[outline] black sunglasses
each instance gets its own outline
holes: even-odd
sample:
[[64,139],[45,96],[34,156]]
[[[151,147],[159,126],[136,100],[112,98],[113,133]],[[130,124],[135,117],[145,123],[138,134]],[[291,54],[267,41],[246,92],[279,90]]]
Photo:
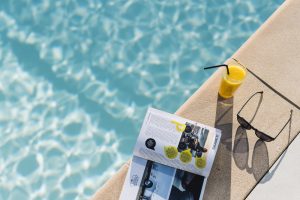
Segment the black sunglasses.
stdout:
[[241,126],[243,128],[248,130],[252,129],[254,130],[257,137],[266,142],[270,142],[275,140],[280,134],[291,120],[292,118],[292,116],[293,110],[290,111],[290,117],[286,123],[280,131],[275,137],[272,137],[267,134],[266,134],[261,131],[260,131],[251,125],[251,123],[246,120],[242,117],[241,118],[240,113],[246,105],[254,96],[258,94],[263,95],[263,91],[259,91],[261,92],[257,92],[250,97],[245,103],[237,114],[237,120]]

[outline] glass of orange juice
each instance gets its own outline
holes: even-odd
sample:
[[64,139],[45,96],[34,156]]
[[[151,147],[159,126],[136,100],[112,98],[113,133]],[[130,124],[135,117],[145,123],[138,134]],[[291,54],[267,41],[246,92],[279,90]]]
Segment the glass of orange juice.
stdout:
[[[219,95],[224,98],[232,98],[235,92],[243,82],[246,76],[246,68],[238,64],[229,64],[228,66],[228,70],[225,70],[224,68],[224,73],[222,78],[219,90]],[[228,73],[229,71],[229,75]]]

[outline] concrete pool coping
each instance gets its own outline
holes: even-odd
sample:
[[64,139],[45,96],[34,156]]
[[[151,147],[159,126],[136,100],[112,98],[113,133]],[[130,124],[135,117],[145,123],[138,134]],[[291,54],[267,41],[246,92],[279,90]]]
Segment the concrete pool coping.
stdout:
[[[286,0],[271,16],[246,42],[233,56],[255,74],[249,73],[244,83],[238,91],[233,99],[223,100],[217,94],[222,73],[221,69],[216,71],[178,110],[175,114],[209,125],[214,126],[222,130],[222,139],[215,162],[204,193],[204,199],[244,199],[257,184],[281,154],[288,144],[300,131],[300,114],[299,110],[300,100],[299,80],[300,68],[296,66],[300,61],[300,28],[297,24],[300,20],[300,1],[294,0]],[[256,91],[264,91],[263,100],[260,107],[255,105],[250,108],[259,109],[252,125],[271,135],[276,135],[289,118],[291,109],[294,109],[292,121],[275,141],[267,143],[258,140],[253,131],[246,131],[240,128],[236,118],[236,114],[241,106]],[[127,163],[91,198],[95,200],[113,200],[118,199],[129,164]],[[253,116],[253,109],[243,111],[245,116]],[[227,63],[235,61],[229,59]],[[265,83],[258,79],[263,79]]]

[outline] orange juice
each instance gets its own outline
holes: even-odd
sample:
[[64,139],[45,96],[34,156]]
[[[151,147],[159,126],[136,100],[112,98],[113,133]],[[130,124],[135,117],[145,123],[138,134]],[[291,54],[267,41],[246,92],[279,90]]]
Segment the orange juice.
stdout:
[[246,70],[244,67],[237,65],[230,65],[228,66],[229,70],[229,75],[225,72],[222,78],[222,79],[219,91],[219,95],[224,98],[230,98],[232,97],[234,93],[242,83],[246,76]]

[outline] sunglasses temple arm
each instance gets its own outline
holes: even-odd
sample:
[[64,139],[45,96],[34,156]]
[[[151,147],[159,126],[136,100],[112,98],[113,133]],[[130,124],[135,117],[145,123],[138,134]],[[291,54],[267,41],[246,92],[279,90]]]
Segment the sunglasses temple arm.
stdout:
[[292,122],[292,116],[293,110],[291,110],[290,118],[289,119],[285,124],[278,134],[276,135],[274,139],[276,139],[284,129],[288,124]]
[[246,101],[237,114],[239,115],[240,113],[246,105],[256,94],[260,93],[262,96],[263,92],[264,91],[259,91],[261,92],[257,92],[255,93]]

